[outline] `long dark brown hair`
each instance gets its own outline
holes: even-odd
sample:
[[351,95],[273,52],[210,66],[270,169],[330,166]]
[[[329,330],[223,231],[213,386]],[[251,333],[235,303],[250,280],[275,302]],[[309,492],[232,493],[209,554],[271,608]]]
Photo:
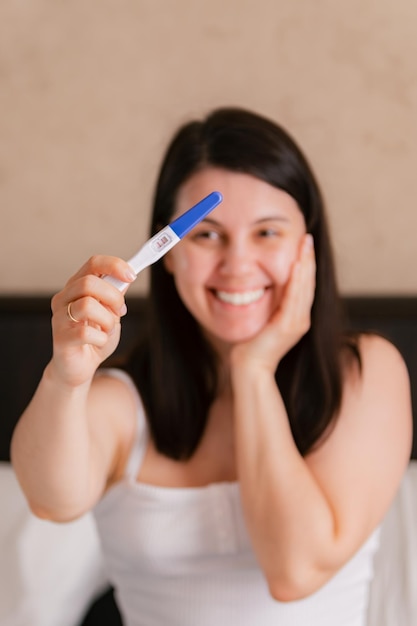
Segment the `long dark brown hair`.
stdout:
[[[195,172],[211,166],[252,175],[292,196],[303,213],[307,229],[313,236],[317,265],[316,288],[309,330],[281,361],[276,372],[276,380],[287,410],[295,442],[301,454],[305,455],[329,428],[341,405],[343,376],[341,356],[343,345],[350,345],[358,357],[356,346],[344,332],[341,302],[336,283],[334,264],[322,194],[305,156],[295,142],[283,128],[263,116],[237,108],[223,108],[216,110],[200,121],[192,121],[182,126],[172,139],[163,160],[154,195],[151,229],[151,235],[172,219],[179,189]],[[145,406],[152,436],[158,450],[168,456],[177,459],[187,459],[193,454],[203,434],[209,409],[217,393],[217,368],[216,355],[193,317],[184,305],[177,292],[172,276],[160,261],[151,267],[147,323],[142,337],[125,366],[137,384]]]

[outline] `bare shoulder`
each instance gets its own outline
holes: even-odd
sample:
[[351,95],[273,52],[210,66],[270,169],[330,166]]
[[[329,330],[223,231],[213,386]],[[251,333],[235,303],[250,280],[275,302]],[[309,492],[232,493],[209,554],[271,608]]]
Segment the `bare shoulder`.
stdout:
[[363,362],[366,368],[366,373],[368,373],[370,368],[374,369],[378,372],[381,370],[386,372],[387,367],[392,368],[391,372],[408,381],[409,377],[407,367],[403,357],[397,347],[387,339],[382,336],[374,334],[362,334],[359,338],[359,351]]
[[368,427],[372,429],[374,439],[378,440],[378,431],[383,428],[381,435],[395,432],[397,441],[403,441],[405,446],[411,445],[412,425],[411,393],[409,376],[407,367],[403,357],[398,349],[384,337],[373,334],[364,334],[359,337],[358,346],[360,357],[360,367],[349,367],[346,371],[344,386],[344,395],[340,418],[350,424],[355,425],[356,420],[361,419],[357,426],[363,428],[365,433]]
[[412,414],[410,385],[408,371],[402,355],[392,343],[380,336],[364,334],[358,338],[358,348],[360,356],[360,367],[354,359],[349,359],[345,374],[342,405],[331,432],[308,458],[307,462],[346,526],[347,546],[356,547],[381,520],[393,499],[409,461],[412,442]]
[[108,468],[109,482],[113,482],[122,471],[128,454],[134,440],[137,425],[138,398],[133,387],[133,383],[129,384],[127,378],[120,376],[115,376],[103,369],[95,377],[92,383],[89,398],[89,420],[93,435]]
[[116,375],[111,371],[103,369],[98,372],[94,378],[91,386],[90,399],[96,411],[98,408],[108,414],[113,415],[116,411],[118,415],[118,421],[124,422],[123,416],[125,415],[129,424],[136,414],[138,403],[137,393],[134,388],[134,384],[124,372],[118,370]]
[[381,410],[385,407],[381,414],[391,418],[399,427],[402,421],[407,430],[411,425],[411,395],[409,375],[407,367],[403,357],[397,347],[384,337],[373,334],[364,334],[359,337],[358,346],[360,357],[360,368],[349,368],[346,372],[344,388],[344,403],[349,405],[350,401],[358,403],[358,408],[369,412],[370,417],[376,415],[373,409]]

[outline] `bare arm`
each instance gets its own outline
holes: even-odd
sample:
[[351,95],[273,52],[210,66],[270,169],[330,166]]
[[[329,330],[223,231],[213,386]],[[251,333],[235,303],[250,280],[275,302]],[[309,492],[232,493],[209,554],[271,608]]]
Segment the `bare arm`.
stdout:
[[304,458],[299,454],[292,437],[285,408],[273,374],[277,361],[307,328],[314,287],[311,252],[306,248],[292,278],[284,306],[261,335],[246,345],[237,346],[232,356],[232,376],[235,404],[235,425],[238,468],[244,512],[254,548],[269,584],[272,595],[282,600],[292,600],[310,594],[321,586],[351,557],[381,520],[393,498],[409,458],[411,442],[411,407],[408,375],[400,355],[388,342],[375,337],[362,339],[363,373],[352,367],[346,374],[343,405],[334,430],[315,452]]
[[[77,517],[92,506],[102,492],[114,466],[118,440],[111,417],[114,413],[116,400],[122,412],[124,405],[129,411],[129,399],[119,380],[105,383],[101,379],[93,380],[96,369],[116,348],[120,335],[120,317],[125,311],[123,294],[99,277],[103,274],[112,274],[123,280],[129,280],[129,267],[124,261],[110,257],[94,257],[87,262],[52,301],[53,356],[45,371],[33,398],[21,417],[13,434],[11,452],[13,466],[31,507],[37,515],[59,521]],[[68,302],[72,303],[71,312],[78,321],[72,322],[67,315]]]

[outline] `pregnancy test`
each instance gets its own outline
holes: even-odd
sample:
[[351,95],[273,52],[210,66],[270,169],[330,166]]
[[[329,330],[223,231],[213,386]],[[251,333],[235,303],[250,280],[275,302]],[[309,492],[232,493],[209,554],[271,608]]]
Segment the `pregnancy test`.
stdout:
[[[223,198],[220,192],[214,191],[204,198],[198,203],[150,238],[141,248],[128,262],[135,272],[136,276],[144,269],[157,261],[171,249],[201,221],[221,202]],[[107,275],[102,277],[121,291],[132,283],[123,282],[111,276]]]

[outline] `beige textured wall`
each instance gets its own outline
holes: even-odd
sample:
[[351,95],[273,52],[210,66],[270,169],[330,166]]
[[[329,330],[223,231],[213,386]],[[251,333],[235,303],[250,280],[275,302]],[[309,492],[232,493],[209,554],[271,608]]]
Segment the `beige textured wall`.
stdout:
[[[267,0],[71,0],[1,0],[0,13],[0,293],[48,293],[59,288],[84,259],[96,252],[130,257],[146,237],[151,192],[162,151],[174,128],[190,115],[204,113],[215,105],[232,104],[247,106],[281,121],[302,145],[316,170],[327,198],[342,290],[346,293],[417,294],[417,255],[414,236],[417,231],[417,5],[415,0],[295,0],[291,1]],[[146,289],[146,278],[137,282],[135,291]]]

